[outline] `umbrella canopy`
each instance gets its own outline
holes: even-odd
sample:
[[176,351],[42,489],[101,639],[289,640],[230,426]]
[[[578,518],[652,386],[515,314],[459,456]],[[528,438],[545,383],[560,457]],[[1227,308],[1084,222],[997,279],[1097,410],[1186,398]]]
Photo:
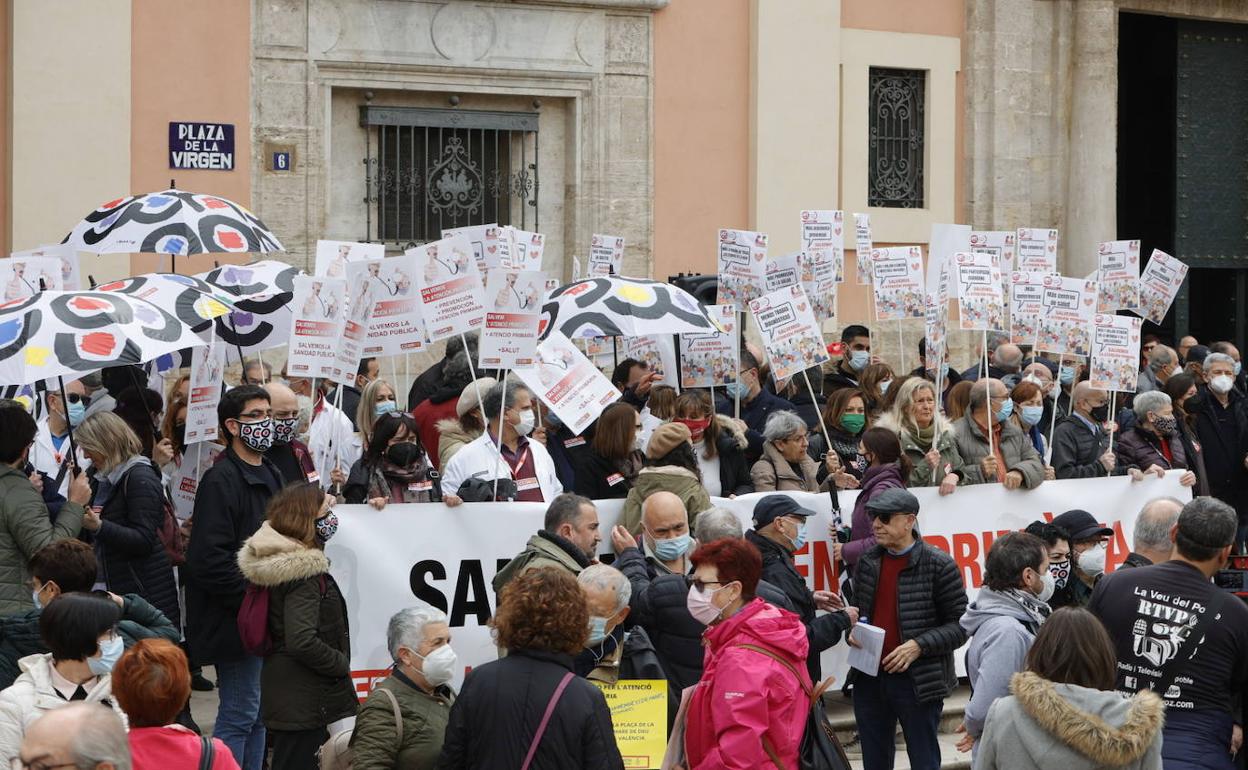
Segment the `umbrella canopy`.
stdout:
[[182,349],[204,344],[202,340],[172,314],[143,299],[118,292],[81,291],[75,292],[46,291],[34,296],[0,305],[0,383],[26,384],[59,376],[75,377],[107,367],[142,363]]
[[292,319],[290,303],[293,299],[294,277],[302,272],[299,268],[277,260],[263,260],[245,265],[225,265],[195,276],[214,288],[236,298],[231,313],[215,319],[217,337],[240,351],[245,356],[288,343]]
[[266,253],[284,250],[277,238],[258,218],[242,205],[218,196],[169,189],[161,192],[119,198],[103,204],[81,221],[65,238],[63,243],[71,244],[78,250],[96,253],[157,253],[184,256],[190,254],[224,252],[249,253]]
[[226,314],[233,309],[238,298],[196,277],[165,273],[149,273],[96,286],[94,291],[107,292],[116,292],[143,299],[171,313],[194,332],[199,333],[208,331],[212,320]]
[[702,306],[688,293],[674,286],[653,280],[613,276],[587,278],[552,290],[542,309],[539,334],[544,339],[552,329],[557,329],[568,337],[636,336],[685,333],[709,333],[721,331]]

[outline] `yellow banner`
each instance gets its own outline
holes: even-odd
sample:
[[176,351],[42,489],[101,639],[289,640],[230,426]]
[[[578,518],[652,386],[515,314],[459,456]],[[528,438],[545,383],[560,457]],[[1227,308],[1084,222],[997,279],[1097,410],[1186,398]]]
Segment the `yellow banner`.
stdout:
[[656,770],[661,767],[667,739],[667,682],[662,680],[624,680],[614,685],[594,682],[602,691],[610,708],[618,747],[627,770]]

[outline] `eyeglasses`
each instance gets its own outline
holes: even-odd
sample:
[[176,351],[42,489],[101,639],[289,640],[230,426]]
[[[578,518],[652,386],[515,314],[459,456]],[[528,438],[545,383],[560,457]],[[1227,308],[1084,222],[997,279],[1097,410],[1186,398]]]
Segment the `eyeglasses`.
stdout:
[[67,396],[69,403],[74,404],[80,403],[86,404],[90,404],[90,396],[74,393],[68,393]]
[[714,585],[723,585],[722,581],[704,581],[700,579],[690,576],[686,578],[689,586],[695,589],[700,593],[704,591],[707,586]]

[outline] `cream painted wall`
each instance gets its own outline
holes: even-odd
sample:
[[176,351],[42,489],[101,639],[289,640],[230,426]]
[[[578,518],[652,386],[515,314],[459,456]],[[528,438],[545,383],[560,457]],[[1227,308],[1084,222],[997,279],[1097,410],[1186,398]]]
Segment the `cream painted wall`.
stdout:
[[[12,192],[10,212],[14,250],[60,241],[78,221],[100,204],[130,192],[131,102],[131,3],[127,0],[16,0],[12,14]],[[100,280],[128,275],[128,256],[122,255],[84,263],[84,270]]]
[[841,0],[752,0],[750,37],[751,79],[749,183],[750,197],[750,227],[769,235],[769,252],[777,256],[800,248],[799,212],[803,209],[840,209],[839,187],[841,22]]

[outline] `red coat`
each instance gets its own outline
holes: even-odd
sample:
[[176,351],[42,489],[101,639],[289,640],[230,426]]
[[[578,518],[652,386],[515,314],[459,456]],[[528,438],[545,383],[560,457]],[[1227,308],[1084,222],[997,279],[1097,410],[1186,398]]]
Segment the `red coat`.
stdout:
[[[710,770],[720,768],[758,769],[773,766],[761,743],[764,735],[786,767],[796,767],[798,751],[811,706],[806,692],[812,685],[805,665],[809,647],[806,630],[798,616],[755,598],[736,614],[709,629],[704,637],[706,649],[703,674],[687,710],[685,745],[689,770]],[[786,657],[797,671],[800,682],[789,669],[767,655],[738,646],[744,644],[759,646]]]
[[[128,734],[134,770],[198,770],[202,746],[200,737],[179,724],[163,727],[131,728]],[[215,737],[212,741],[214,748],[212,770],[239,770],[239,766],[226,745]]]
[[457,399],[453,398],[436,404],[430,399],[424,399],[411,413],[414,420],[417,424],[420,441],[431,464],[436,470],[440,470],[439,463],[439,444],[440,432],[436,426],[441,419],[458,419],[457,406]]

